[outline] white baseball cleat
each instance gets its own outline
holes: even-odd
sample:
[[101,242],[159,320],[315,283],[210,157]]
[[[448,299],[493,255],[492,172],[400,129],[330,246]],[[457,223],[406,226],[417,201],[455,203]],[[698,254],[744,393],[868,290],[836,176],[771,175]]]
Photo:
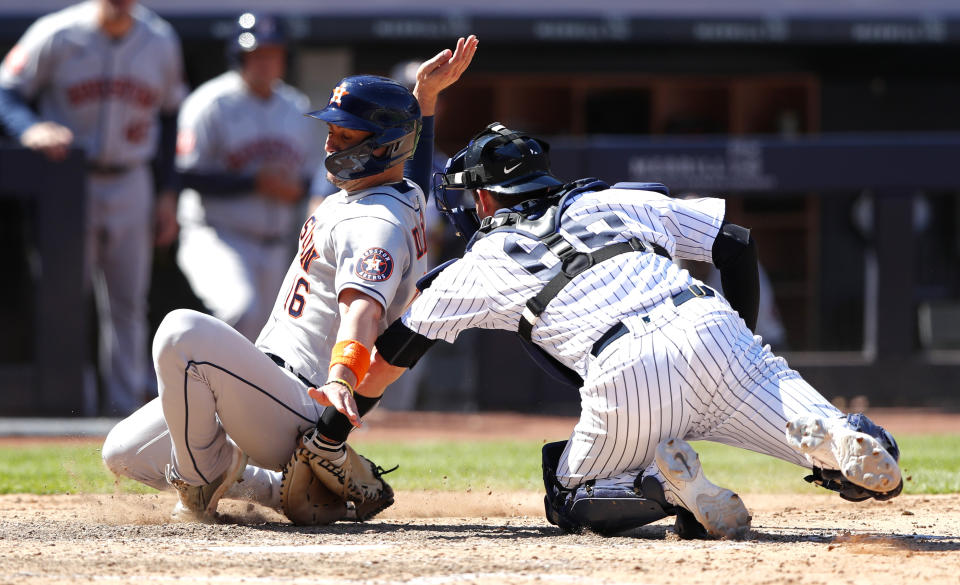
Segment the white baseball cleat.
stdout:
[[711,535],[724,538],[742,538],[750,528],[751,515],[738,495],[732,491],[715,485],[705,478],[698,455],[686,441],[676,438],[671,438],[660,443],[656,449],[655,460],[664,481],[663,489],[669,500],[675,500],[675,504],[689,510]]
[[209,484],[201,486],[191,486],[177,476],[171,465],[167,464],[166,473],[167,482],[177,490],[179,499],[171,514],[172,519],[179,521],[191,521],[207,523],[215,522],[217,517],[216,512],[218,503],[225,493],[235,482],[241,478],[246,467],[248,456],[238,448],[234,447],[230,466],[226,472]]
[[901,473],[897,462],[876,438],[848,427],[845,418],[830,418],[804,414],[789,421],[786,426],[786,437],[789,445],[804,455],[811,464],[826,469],[837,469],[850,483],[877,492],[888,492],[896,488],[901,480]]

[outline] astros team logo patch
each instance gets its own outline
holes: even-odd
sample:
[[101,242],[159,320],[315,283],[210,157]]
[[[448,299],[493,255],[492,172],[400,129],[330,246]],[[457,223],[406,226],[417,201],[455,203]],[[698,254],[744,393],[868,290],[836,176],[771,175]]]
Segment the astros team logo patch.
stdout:
[[392,274],[394,263],[390,254],[384,248],[371,248],[364,252],[357,263],[356,268],[357,275],[363,279],[368,281],[381,282],[387,280]]
[[335,88],[331,97],[329,103],[335,103],[339,106],[341,106],[341,100],[344,96],[350,94],[342,84]]

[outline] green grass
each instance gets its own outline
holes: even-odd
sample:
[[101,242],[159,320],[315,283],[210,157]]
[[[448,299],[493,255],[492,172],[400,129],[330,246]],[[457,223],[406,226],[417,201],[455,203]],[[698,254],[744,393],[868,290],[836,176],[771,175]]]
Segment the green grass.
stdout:
[[[400,490],[542,490],[539,442],[505,441],[475,443],[448,441],[407,443],[385,442],[359,442],[357,446],[359,451],[385,467],[400,466],[387,477],[394,488]],[[98,445],[80,445],[67,443],[0,448],[0,493],[149,493],[153,490],[130,480],[116,480],[101,463]],[[799,467],[762,455],[711,443],[698,442],[693,445],[699,451],[708,477],[713,481],[742,493],[827,493],[802,481],[805,471]],[[903,454],[901,463],[906,477],[905,492],[915,494],[960,493],[960,435],[907,435],[898,438]]]

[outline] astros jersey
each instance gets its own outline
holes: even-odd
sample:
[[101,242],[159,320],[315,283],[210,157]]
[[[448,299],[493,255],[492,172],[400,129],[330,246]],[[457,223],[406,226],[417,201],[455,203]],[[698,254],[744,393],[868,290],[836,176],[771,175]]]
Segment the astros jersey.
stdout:
[[419,186],[406,179],[403,183],[384,185],[349,194],[341,191],[327,198],[306,221],[300,234],[299,253],[288,270],[270,318],[256,342],[261,350],[282,357],[293,370],[315,383],[322,384],[326,379],[330,354],[335,343],[340,321],[337,298],[342,290],[352,288],[371,296],[384,307],[378,334],[401,315],[415,295],[417,280],[426,273],[427,263],[424,223],[425,198]]
[[77,145],[85,150],[89,159],[96,163],[114,166],[131,166],[152,159],[157,143],[157,111],[174,112],[187,92],[183,78],[179,43],[172,28],[152,12],[141,6],[135,7],[132,13],[134,24],[131,30],[118,40],[109,39],[98,27],[96,20],[98,12],[97,2],[91,0],[37,19],[6,57],[0,70],[0,86],[15,90],[28,101],[39,98],[39,112],[42,119],[60,123],[73,131]]
[[[179,169],[222,173],[227,172],[253,176],[263,165],[281,166],[293,178],[310,177],[319,163],[319,149],[315,123],[303,115],[309,110],[309,99],[296,89],[280,81],[275,84],[273,94],[267,99],[262,99],[249,91],[239,73],[229,71],[201,85],[186,99],[180,113],[178,134],[177,165]],[[189,188],[181,196],[179,215],[182,223],[205,223],[212,226],[232,229],[241,233],[265,238],[288,235],[293,220],[294,206],[265,198],[254,193],[204,197]]]
[[[526,301],[536,295],[547,281],[559,271],[559,259],[539,240],[514,232],[495,232],[477,242],[463,258],[444,270],[412,306],[403,321],[408,328],[429,338],[453,342],[461,330],[475,327],[516,331]],[[592,345],[612,326],[628,315],[646,311],[692,284],[694,279],[670,260],[652,253],[638,253],[616,256],[577,275],[548,306],[533,329],[532,340],[581,376],[585,375],[585,360]],[[672,257],[712,261],[712,246],[724,217],[724,202],[719,199],[677,200],[654,192],[622,189],[611,189],[580,194],[562,215],[560,234],[583,253],[634,237],[664,247]]]

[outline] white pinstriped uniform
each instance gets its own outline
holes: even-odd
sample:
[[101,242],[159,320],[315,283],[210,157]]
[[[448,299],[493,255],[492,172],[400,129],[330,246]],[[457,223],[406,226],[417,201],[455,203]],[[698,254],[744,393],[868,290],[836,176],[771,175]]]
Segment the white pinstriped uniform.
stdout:
[[[648,252],[616,256],[576,276],[549,305],[533,328],[532,341],[584,378],[581,394],[581,417],[561,458],[557,478],[568,488],[592,479],[614,478],[628,472],[634,475],[652,464],[656,445],[668,437],[715,441],[764,453],[807,467],[807,461],[785,443],[785,421],[799,414],[842,415],[756,338],[722,297],[697,297],[676,307],[670,297],[699,282],[670,260]],[[463,258],[442,272],[402,319],[407,327],[429,338],[453,342],[460,332],[471,327],[515,330],[525,305],[559,269],[559,259],[537,240],[517,233],[495,231],[473,246]],[[673,258],[712,261],[712,247],[724,217],[724,201],[717,199],[677,200],[649,191],[611,189],[577,195],[563,214],[560,233],[579,250],[584,252],[633,237],[664,247]],[[620,321],[630,330],[594,357],[590,350],[603,334]]]

